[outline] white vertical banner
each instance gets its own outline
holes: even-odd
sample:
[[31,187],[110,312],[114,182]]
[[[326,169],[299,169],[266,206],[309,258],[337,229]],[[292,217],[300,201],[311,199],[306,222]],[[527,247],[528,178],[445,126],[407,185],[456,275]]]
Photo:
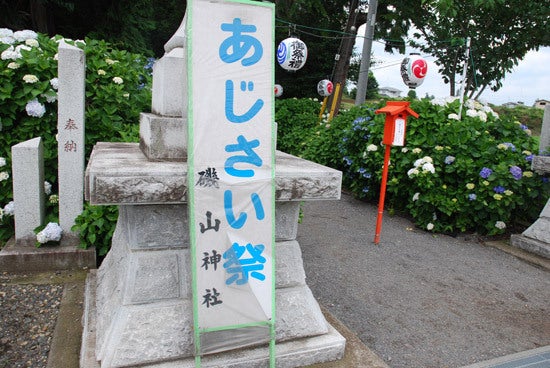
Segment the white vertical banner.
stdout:
[[189,130],[189,202],[194,284],[193,291],[197,354],[211,353],[269,341],[272,337],[274,305],[274,171],[273,93],[274,79],[274,4],[246,1],[189,0],[188,4],[187,21],[189,100],[188,118]]

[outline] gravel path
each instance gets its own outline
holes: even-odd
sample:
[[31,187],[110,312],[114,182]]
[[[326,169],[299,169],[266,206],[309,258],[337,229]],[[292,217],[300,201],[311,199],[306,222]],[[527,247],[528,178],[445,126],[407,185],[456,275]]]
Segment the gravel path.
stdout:
[[530,264],[497,249],[472,241],[433,234],[417,229],[407,219],[385,215],[380,245],[373,244],[377,208],[343,194],[341,201],[307,202],[303,205],[304,218],[298,229],[298,240],[301,245],[308,284],[319,302],[333,315],[341,321],[393,368],[454,368],[550,344],[550,272]]
[[4,273],[0,275],[0,368],[39,368],[46,367],[48,355],[63,292],[63,285],[53,284],[13,283],[14,276]]

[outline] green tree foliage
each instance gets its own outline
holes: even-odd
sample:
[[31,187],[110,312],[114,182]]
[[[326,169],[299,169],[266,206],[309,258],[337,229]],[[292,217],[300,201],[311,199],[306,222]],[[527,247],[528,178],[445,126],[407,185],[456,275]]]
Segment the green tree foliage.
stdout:
[[470,97],[477,97],[488,87],[494,91],[500,89],[504,78],[525,56],[528,51],[537,50],[541,46],[550,45],[550,27],[548,21],[548,0],[523,1],[519,0],[473,0],[467,1],[445,0],[415,0],[398,9],[403,16],[412,20],[416,28],[414,36],[416,40],[413,44],[423,52],[433,55],[445,82],[450,84],[450,94],[455,95],[456,76],[462,74],[466,38],[471,37],[471,49],[466,91]]

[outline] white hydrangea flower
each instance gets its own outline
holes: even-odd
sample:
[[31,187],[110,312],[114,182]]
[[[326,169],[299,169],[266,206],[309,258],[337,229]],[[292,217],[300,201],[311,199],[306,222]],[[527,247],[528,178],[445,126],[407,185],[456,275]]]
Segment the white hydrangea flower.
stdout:
[[0,173],[0,182],[5,180],[9,179],[9,173],[7,171],[3,171],[1,172]]
[[51,193],[52,187],[51,183],[50,183],[47,181],[45,181],[44,184],[44,191],[46,195],[50,195]]
[[52,103],[56,101],[57,101],[57,94],[42,94],[41,96],[45,98],[48,103]]
[[22,79],[27,83],[31,84],[35,83],[39,81],[38,77],[32,74],[25,74]]
[[0,157],[0,167],[2,167],[6,165],[6,159],[4,157]]
[[53,195],[50,195],[49,199],[49,203],[53,204],[57,204],[59,201],[59,196],[55,194],[51,194]]
[[59,84],[59,79],[57,77],[50,79],[50,84],[54,90],[58,90]]
[[487,120],[487,114],[483,111],[478,111],[477,114],[478,117],[481,121],[486,122]]
[[7,37],[0,37],[0,43],[7,44],[11,45],[15,43],[16,41],[13,37],[9,36],[5,36]]
[[39,47],[39,42],[35,39],[31,39],[33,38],[25,40],[25,44],[28,46],[33,47]]
[[412,199],[413,201],[417,201],[419,198],[420,194],[421,193],[417,192],[413,195]]
[[106,74],[105,70],[101,69],[98,69],[97,74],[100,75],[104,75]]
[[372,144],[369,144],[371,145],[368,145],[366,149],[368,150],[366,151],[373,152],[378,150],[378,148],[376,145]]
[[58,241],[61,239],[62,235],[62,229],[57,223],[49,222],[44,229],[37,234],[37,241],[41,243],[46,243],[50,241]]
[[417,147],[418,148],[415,148],[411,151],[416,154],[423,152],[422,151],[422,149]]
[[425,172],[429,172],[433,174],[435,173],[435,168],[433,164],[428,162],[422,165],[422,171]]
[[469,99],[464,102],[464,106],[468,109],[475,109],[475,105],[474,100]]
[[109,65],[112,65],[119,62],[118,60],[113,60],[108,58],[104,61]]
[[26,45],[22,44],[15,46],[15,51],[19,53],[21,56],[21,50],[25,50],[28,51],[32,50],[32,48]]
[[0,58],[3,60],[16,60],[22,57],[20,53],[16,51],[15,50],[13,46],[10,46],[0,54]]
[[469,109],[466,111],[466,115],[470,117],[477,117],[478,115],[477,111],[473,109]]
[[13,36],[13,31],[11,29],[5,28],[0,28],[0,38],[5,37],[9,37]]
[[10,62],[7,66],[7,68],[14,70],[14,69],[18,69],[20,66],[20,64],[16,62]]
[[13,216],[14,214],[14,201],[10,201],[9,203],[5,205],[3,209],[4,213],[4,215],[8,215]]
[[427,230],[429,231],[433,230],[434,226],[434,224],[432,223],[428,223],[426,227]]
[[46,111],[45,106],[39,102],[38,102],[37,98],[33,100],[29,101],[26,106],[26,111],[29,116],[41,118],[45,113]]
[[448,119],[453,120],[460,120],[459,116],[457,115],[459,114],[452,113],[448,115]]
[[37,39],[39,35],[35,32],[31,30],[23,30],[21,31],[17,31],[13,33],[13,36],[17,41],[22,42],[26,41],[28,39]]
[[506,228],[506,224],[502,221],[496,221],[495,226],[496,228],[501,229],[501,230]]
[[407,173],[408,177],[412,177],[419,174],[419,170],[415,168],[411,168]]
[[112,79],[115,84],[121,84],[123,83],[123,79],[119,77],[113,77],[113,79]]
[[422,159],[417,159],[414,163],[414,167],[418,167],[422,165],[424,162],[424,160]]

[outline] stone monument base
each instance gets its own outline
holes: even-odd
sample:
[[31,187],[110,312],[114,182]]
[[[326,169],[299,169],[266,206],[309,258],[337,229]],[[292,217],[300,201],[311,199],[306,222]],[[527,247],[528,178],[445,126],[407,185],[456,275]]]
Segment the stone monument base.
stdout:
[[[281,368],[289,368],[305,366],[313,364],[341,359],[344,353],[346,340],[334,327],[328,325],[329,331],[325,334],[317,336],[303,338],[276,344],[276,367]],[[96,298],[97,270],[92,270],[88,275],[86,283],[82,344],[80,358],[80,368],[100,368],[100,364],[96,360],[95,356],[96,344],[95,326],[96,320],[96,309],[95,302]],[[269,349],[267,345],[258,347],[237,350],[201,357],[201,367],[220,368],[256,368],[269,366]],[[145,368],[195,368],[195,358],[189,357],[170,361],[148,365],[139,365]]]
[[38,248],[33,245],[24,245],[16,244],[15,239],[11,238],[7,243],[0,251],[0,271],[5,272],[35,272],[80,269],[92,269],[96,268],[96,252],[95,248],[83,249],[77,248],[74,241],[65,241],[63,238],[59,245],[51,246],[45,246]]

